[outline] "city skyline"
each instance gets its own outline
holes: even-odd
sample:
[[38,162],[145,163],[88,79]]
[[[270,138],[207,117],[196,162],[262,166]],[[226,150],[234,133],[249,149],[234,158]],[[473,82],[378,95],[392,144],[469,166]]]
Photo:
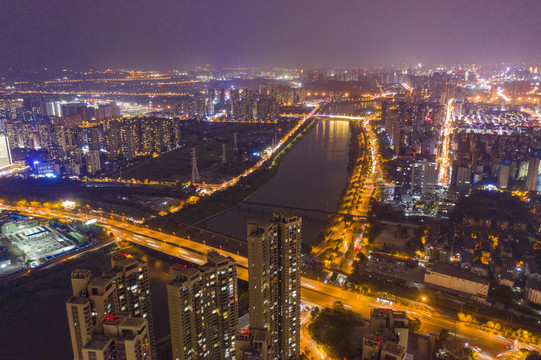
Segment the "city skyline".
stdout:
[[0,359],[149,360],[315,360],[502,359],[541,360],[541,51],[541,1],[392,0],[161,1],[1,0],[0,71],[0,302],[2,309]]
[[91,8],[84,3],[55,0],[46,2],[4,2],[1,20],[7,33],[0,41],[0,47],[6,55],[0,61],[0,71],[73,68],[77,70],[88,69],[122,68],[166,71],[208,64],[215,67],[266,66],[310,68],[330,66],[337,67],[398,65],[405,64],[512,63],[539,62],[540,57],[533,44],[541,43],[541,21],[534,16],[541,11],[541,3],[533,1],[524,1],[522,6],[511,6],[507,1],[445,2],[421,0],[405,3],[373,2],[340,3],[294,1],[262,2],[236,1],[232,3],[180,3],[166,0],[160,3],[94,2]]

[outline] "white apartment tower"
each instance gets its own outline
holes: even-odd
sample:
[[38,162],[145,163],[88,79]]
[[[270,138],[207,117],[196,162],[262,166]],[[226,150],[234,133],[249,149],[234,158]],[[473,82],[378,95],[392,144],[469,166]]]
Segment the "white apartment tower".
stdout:
[[111,257],[111,263],[112,269],[103,276],[113,279],[116,285],[118,296],[118,307],[121,314],[128,314],[133,317],[142,318],[146,319],[148,322],[150,341],[153,358],[155,353],[155,347],[153,322],[147,264],[142,260],[123,253],[117,253]]
[[12,160],[8,138],[8,137],[4,135],[0,135],[0,168],[11,165],[12,164]]
[[249,293],[250,311],[250,326],[258,328],[266,328],[270,338],[270,347],[269,358],[278,359],[298,359],[300,352],[300,279],[302,234],[301,233],[302,219],[295,215],[277,208],[273,213],[273,220],[268,222],[254,221],[248,221],[247,229],[250,289]]
[[99,278],[92,278],[90,270],[75,270],[71,275],[71,279],[73,295],[66,303],[68,321],[73,353],[76,360],[99,359],[154,360],[154,347],[151,306],[146,264],[141,260],[133,258],[126,254],[117,254],[112,257],[113,269]]
[[207,254],[207,263],[197,268],[189,267],[185,265],[175,265],[172,272],[173,278],[167,287],[173,360],[195,360],[200,359],[219,360],[232,359],[235,355],[235,338],[238,325],[237,263],[232,259],[221,255],[214,250]]

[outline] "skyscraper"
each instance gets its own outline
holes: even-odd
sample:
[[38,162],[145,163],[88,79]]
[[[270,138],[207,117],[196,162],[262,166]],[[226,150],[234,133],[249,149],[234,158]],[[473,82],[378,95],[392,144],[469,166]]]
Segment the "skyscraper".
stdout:
[[92,310],[92,305],[90,299],[87,295],[86,287],[91,280],[91,275],[89,270],[75,270],[71,275],[71,279],[73,292],[73,296],[67,301],[66,306],[69,327],[73,353],[75,360],[82,360],[83,347],[90,342],[93,333]]
[[[150,326],[151,316],[137,316],[127,311],[129,307],[122,305],[126,295],[118,291],[118,287],[123,288],[122,275],[112,277],[107,275],[100,278],[92,278],[90,270],[79,269],[72,272],[71,279],[73,295],[66,303],[66,307],[73,353],[76,360],[104,359],[149,360],[153,359],[151,327]],[[139,307],[141,301],[131,296],[130,300],[135,307]],[[140,265],[140,260],[134,264]],[[121,306],[125,310],[121,311]]]
[[235,339],[238,323],[237,268],[236,262],[232,259],[221,255],[214,251],[207,253],[207,263],[198,268],[176,265],[173,269],[173,279],[167,288],[171,335],[172,352],[174,360],[201,359],[220,360],[233,358],[235,354]]
[[510,173],[510,169],[512,162],[512,160],[506,159],[502,159],[500,171],[498,178],[498,188],[502,189],[506,189],[508,186],[509,177]]
[[302,220],[297,216],[280,209],[276,209],[273,214],[273,220],[268,222],[254,221],[249,221],[247,227],[250,292],[249,290],[250,322],[251,327],[267,328],[270,339],[270,347],[269,358],[278,359],[297,359],[300,353],[300,283],[301,249],[302,238],[301,231]]
[[539,165],[541,157],[541,151],[533,151],[530,156],[528,166],[528,170],[526,180],[526,190],[531,191],[535,191],[537,186],[538,175],[539,169]]
[[8,141],[8,137],[4,135],[0,135],[0,168],[11,165],[12,163],[12,159],[10,150],[10,146]]
[[148,322],[151,351],[155,359],[154,334],[152,312],[148,274],[148,269],[146,264],[143,260],[135,258],[125,253],[117,253],[111,257],[111,261],[112,269],[103,277],[108,277],[114,280],[118,295],[118,307],[120,312],[139,318],[145,318]]

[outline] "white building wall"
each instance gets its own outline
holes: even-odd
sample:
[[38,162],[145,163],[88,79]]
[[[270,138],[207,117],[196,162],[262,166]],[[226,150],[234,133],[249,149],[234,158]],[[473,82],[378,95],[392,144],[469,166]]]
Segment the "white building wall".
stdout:
[[471,281],[432,271],[428,268],[425,274],[424,281],[427,283],[461,292],[478,296],[486,297],[488,293],[488,285],[482,284],[477,282]]

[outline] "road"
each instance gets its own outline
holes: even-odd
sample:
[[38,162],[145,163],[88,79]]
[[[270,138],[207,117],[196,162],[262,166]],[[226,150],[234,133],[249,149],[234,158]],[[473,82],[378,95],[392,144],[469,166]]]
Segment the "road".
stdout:
[[450,172],[450,147],[451,141],[453,120],[454,104],[454,99],[450,99],[446,107],[446,112],[445,121],[442,128],[440,138],[440,142],[441,146],[439,149],[438,156],[436,160],[438,167],[439,172],[438,177],[438,182],[440,186],[448,187],[450,180],[449,176]]
[[[185,239],[113,221],[107,221],[108,225],[113,233],[137,244],[198,264],[202,264],[206,261],[205,252],[211,250],[216,248]],[[426,334],[430,333],[438,335],[443,328],[452,332],[456,325],[456,336],[463,341],[481,348],[481,355],[493,357],[505,351],[504,346],[511,342],[505,338],[469,327],[461,323],[457,323],[445,316],[429,310],[413,308],[393,303],[392,308],[403,311],[407,311],[410,317],[418,317],[422,323],[420,332]],[[386,307],[376,299],[347,291],[335,286],[303,277],[301,279],[302,289],[301,296],[302,300],[319,306],[330,307],[337,301],[341,301],[345,307],[350,309],[364,317],[369,317],[371,308]],[[232,257],[238,264],[238,277],[243,280],[248,281],[247,258],[227,251],[219,250],[223,254]],[[171,244],[180,244],[182,248]]]
[[[163,233],[115,220],[100,218],[96,222],[105,227],[117,237],[148,248],[197,264],[202,264],[206,262],[206,253],[211,250],[217,250],[216,248],[187,239]],[[493,357],[505,351],[504,346],[512,341],[499,336],[468,327],[461,323],[455,323],[452,318],[426,309],[420,309],[394,304],[392,308],[408,312],[410,316],[416,316],[422,321],[420,332],[438,334],[443,328],[452,332],[456,325],[456,336],[463,341],[480,347],[484,356]],[[302,300],[324,307],[329,307],[337,301],[342,302],[346,308],[350,309],[364,317],[369,317],[370,310],[377,307],[386,307],[374,298],[354,293],[332,285],[302,277],[301,281],[302,289],[301,296]],[[44,209],[13,207],[8,208],[12,210],[16,210],[38,216],[58,216],[85,221],[87,214],[74,214],[63,211]],[[238,263],[238,278],[248,282],[248,260],[244,256],[218,249],[223,254],[231,257]],[[539,345],[536,350],[541,351]]]
[[[380,159],[376,137],[370,124],[370,121],[376,119],[375,115],[364,117],[354,117],[357,119],[362,119],[352,126],[358,126],[360,131],[358,136],[359,150],[357,164],[354,169],[348,187],[345,191],[346,195],[342,200],[340,207],[340,211],[362,216],[367,216],[370,209],[369,200],[381,175],[380,164]],[[326,237],[313,251],[315,257],[319,257],[325,254],[328,250],[337,246],[335,239],[343,239],[343,243],[339,246],[339,251],[348,257],[344,260],[339,254],[335,254],[334,263],[331,265],[328,261],[324,264],[328,267],[336,268],[344,272],[349,273],[353,270],[351,267],[357,254],[361,247],[362,241],[362,232],[358,230],[363,228],[365,222],[359,222],[354,227],[345,225],[345,219],[336,217],[329,233]],[[368,164],[361,162],[366,156],[372,161]],[[363,186],[358,186],[361,182]]]

